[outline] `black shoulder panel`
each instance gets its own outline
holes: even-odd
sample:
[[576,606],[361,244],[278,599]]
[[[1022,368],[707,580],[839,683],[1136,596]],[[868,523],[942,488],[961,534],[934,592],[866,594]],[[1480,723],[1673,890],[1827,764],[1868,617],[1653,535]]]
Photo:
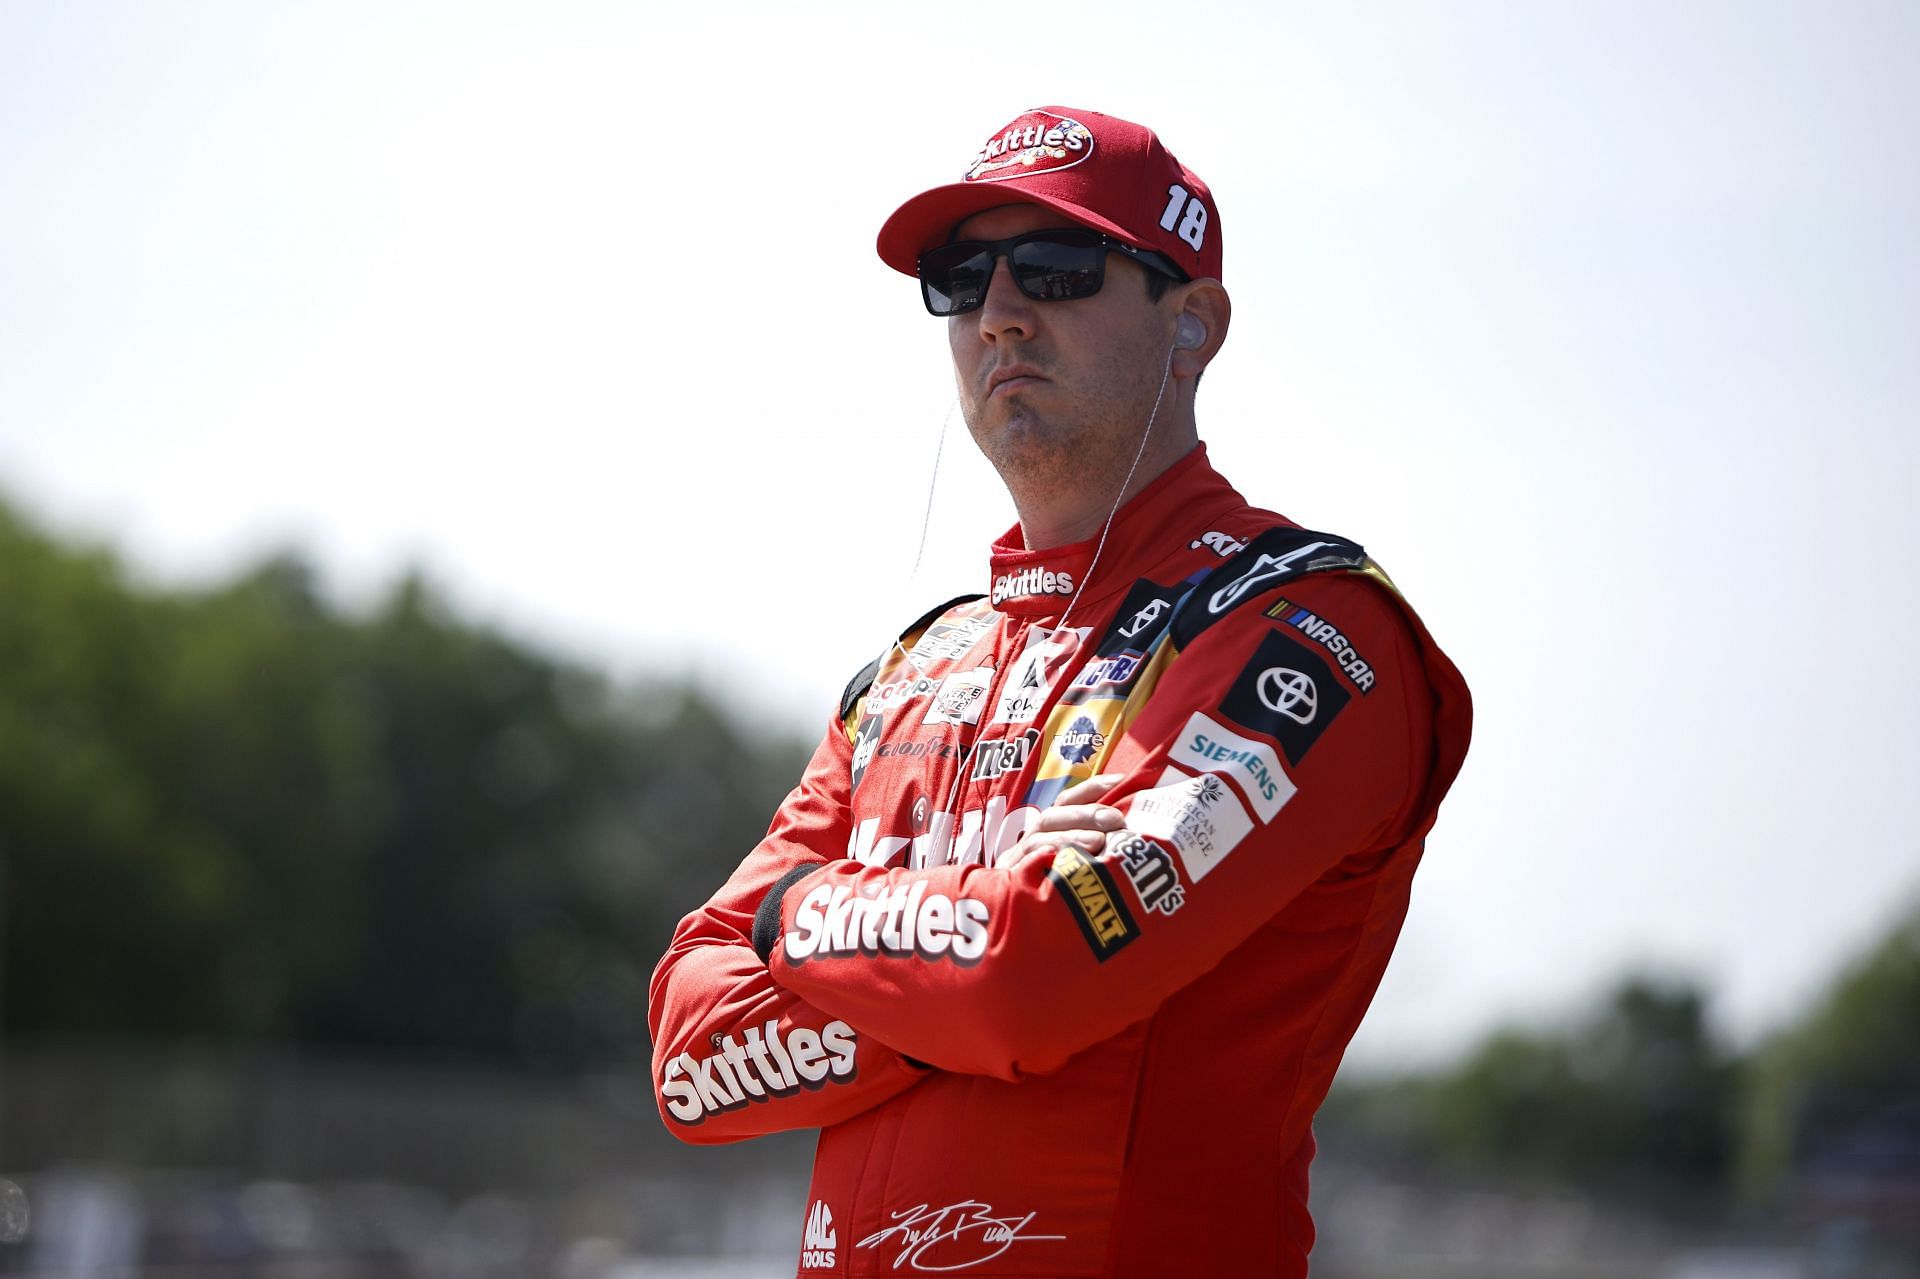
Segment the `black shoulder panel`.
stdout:
[[983,598],[983,594],[976,592],[957,596],[930,609],[903,630],[897,638],[903,640],[928,626],[937,618],[955,606]]
[[[844,721],[856,701],[868,691],[887,655],[884,651],[856,673],[845,689],[839,708],[839,718]],[[982,598],[982,593],[970,593],[955,597],[927,611],[904,629],[897,638],[903,640],[917,633],[954,606]]]
[[1367,562],[1364,549],[1358,544],[1331,534],[1289,527],[1266,530],[1212,571],[1182,601],[1170,626],[1175,647],[1185,649],[1201,633],[1247,600],[1307,573],[1337,569],[1358,569]]
[[782,929],[782,909],[787,891],[801,879],[820,869],[821,863],[802,863],[791,868],[770,887],[756,911],[751,932],[751,945],[763,963],[768,962],[773,949],[779,942]]
[[838,718],[844,721],[855,703],[870,689],[879,669],[885,653],[873,659],[857,672],[845,688],[839,707]]

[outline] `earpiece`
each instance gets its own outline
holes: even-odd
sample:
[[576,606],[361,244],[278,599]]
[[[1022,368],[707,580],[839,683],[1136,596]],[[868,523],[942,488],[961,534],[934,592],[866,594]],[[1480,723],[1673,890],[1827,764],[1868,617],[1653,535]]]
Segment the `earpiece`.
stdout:
[[1183,312],[1178,318],[1174,343],[1175,349],[1197,349],[1205,343],[1208,335],[1205,324],[1196,316]]

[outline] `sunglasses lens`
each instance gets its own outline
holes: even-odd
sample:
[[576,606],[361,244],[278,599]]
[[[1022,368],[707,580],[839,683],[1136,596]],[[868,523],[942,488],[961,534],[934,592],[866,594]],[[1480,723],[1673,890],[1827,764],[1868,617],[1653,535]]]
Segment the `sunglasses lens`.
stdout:
[[948,315],[972,310],[980,305],[993,271],[994,257],[977,244],[955,244],[930,252],[921,259],[919,273],[928,310],[936,315]]
[[1098,292],[1103,282],[1106,251],[1097,244],[1078,244],[1047,240],[1033,240],[1014,246],[1009,256],[1013,275],[1021,291],[1035,300],[1068,300],[1088,297]]
[[1024,296],[1038,300],[1068,300],[1093,296],[1103,284],[1107,249],[1101,237],[1091,232],[1051,229],[1001,242],[960,242],[933,249],[919,258],[918,269],[927,310],[939,317],[969,312],[982,305],[1001,253],[1007,257],[1015,283]]

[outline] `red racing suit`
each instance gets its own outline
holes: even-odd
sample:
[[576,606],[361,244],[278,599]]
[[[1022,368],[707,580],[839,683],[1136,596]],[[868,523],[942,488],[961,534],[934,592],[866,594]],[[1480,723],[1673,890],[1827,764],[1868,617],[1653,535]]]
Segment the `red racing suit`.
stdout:
[[[1210,465],[1201,445],[1120,509],[1104,541],[1027,552],[1016,529],[992,549],[991,593],[936,609],[855,680],[802,778],[757,846],[712,899],[683,920],[651,983],[654,1080],[666,1125],[684,1141],[714,1144],[797,1127],[821,1127],[797,1271],[800,1276],[1305,1276],[1313,1231],[1307,1207],[1312,1118],[1375,991],[1401,926],[1426,833],[1467,749],[1471,701],[1460,675],[1361,548],[1249,506]],[[1127,819],[1094,857],[1073,848],[1000,862],[1060,790],[1099,771],[1123,777],[1107,798]]]

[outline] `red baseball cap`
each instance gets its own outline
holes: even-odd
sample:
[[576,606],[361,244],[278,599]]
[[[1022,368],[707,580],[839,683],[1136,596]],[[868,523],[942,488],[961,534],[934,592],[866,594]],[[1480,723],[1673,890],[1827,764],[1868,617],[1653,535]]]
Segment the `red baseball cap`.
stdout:
[[1150,129],[1115,117],[1058,105],[1029,109],[983,142],[959,182],[935,187],[908,200],[887,219],[876,240],[879,256],[889,267],[915,276],[920,253],[947,242],[956,223],[981,210],[1018,202],[1040,204],[1139,248],[1161,252],[1193,278],[1221,278],[1221,227],[1209,188],[1169,152]]

